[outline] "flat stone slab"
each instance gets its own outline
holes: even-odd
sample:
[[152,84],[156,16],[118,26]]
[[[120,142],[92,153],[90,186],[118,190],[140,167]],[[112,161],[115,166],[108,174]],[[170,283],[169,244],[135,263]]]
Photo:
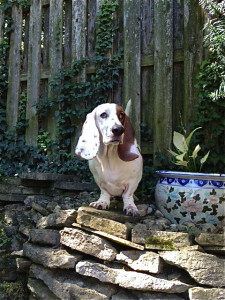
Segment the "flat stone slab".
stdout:
[[[132,293],[134,293],[136,297],[135,300],[169,300],[187,300],[180,295],[179,296],[176,294],[163,293],[155,292],[144,292],[136,291]],[[123,298],[121,299],[116,299],[119,300],[123,300]],[[128,300],[130,300],[129,298]],[[209,300],[208,298],[207,300]]]
[[37,203],[33,202],[31,206],[32,208],[33,209],[38,212],[44,216],[45,216],[49,215],[49,211],[42,206]]
[[43,247],[37,246],[33,244],[27,243],[26,242],[23,246],[23,255],[28,258],[32,261],[36,263],[40,264],[46,267],[53,268],[68,269],[72,269],[75,267],[75,263],[80,260],[81,260],[82,256],[80,254],[74,255],[70,255],[67,251],[59,249],[54,249]]
[[126,271],[122,269],[118,269],[110,268],[102,264],[85,261],[80,261],[76,266],[76,272],[82,275],[95,278],[103,282],[115,284],[127,289],[135,290],[148,291],[164,292],[171,293],[180,293],[185,292],[191,286],[179,281],[171,281],[154,277],[143,273],[132,271]]
[[60,300],[60,298],[56,297],[48,288],[43,282],[43,281],[37,279],[31,278],[29,278],[28,281],[27,286],[30,291],[34,296],[34,297],[38,299],[55,300]]
[[59,189],[73,191],[86,191],[90,192],[98,189],[97,186],[98,185],[88,183],[72,182],[62,181],[58,181],[54,183],[53,186],[55,189]]
[[207,247],[209,246],[204,246],[204,250],[208,252],[210,252],[214,254],[214,253],[217,254],[225,255],[225,247],[219,247],[215,246]]
[[142,226],[136,225],[132,230],[132,242],[142,244],[144,244],[146,249],[159,250],[171,250],[180,249],[191,245],[190,237],[188,233],[177,232],[159,231],[154,231],[146,229],[143,229]]
[[29,268],[32,263],[30,260],[23,257],[21,258],[22,257],[18,257],[16,258],[16,262],[17,270],[20,272],[29,271]]
[[138,271],[143,271],[156,274],[160,273],[162,269],[163,265],[163,263],[159,255],[156,253],[148,251],[143,251],[129,250],[127,251],[122,251],[116,256],[116,260],[127,265],[132,269]]
[[61,243],[66,246],[71,248],[72,249],[80,251],[98,258],[103,260],[110,261],[114,260],[118,252],[117,251],[105,238],[100,237],[93,234],[90,234],[79,229],[71,228],[64,228],[64,229],[60,231],[61,237]]
[[21,194],[0,194],[0,201],[7,202],[24,202],[24,201],[26,198],[26,196]]
[[138,222],[141,218],[140,216],[127,216],[121,213],[113,211],[114,210],[100,210],[90,207],[83,206],[79,208],[78,211],[82,211],[90,214],[97,217],[104,218],[111,220],[118,221],[116,222],[124,223],[128,222],[130,223],[134,223]]
[[51,229],[31,229],[29,232],[29,240],[31,243],[35,243],[43,245],[56,246],[58,246],[60,243],[60,235],[59,231]]
[[83,229],[84,230],[98,235],[106,238],[107,239],[112,241],[118,244],[119,244],[136,249],[140,250],[144,250],[144,246],[137,244],[132,242],[115,236],[107,233],[105,232],[95,230],[81,225],[76,223],[73,223],[72,225],[77,228]]
[[169,264],[182,268],[187,271],[194,280],[202,285],[206,285],[216,287],[221,287],[225,286],[225,259],[218,258],[217,256],[197,251],[181,250],[179,251],[168,251],[159,253],[162,258]]
[[206,233],[202,233],[194,239],[196,240],[196,241],[199,245],[204,246],[217,246],[224,247],[225,245],[225,235],[223,234],[214,234]]
[[77,221],[78,224],[88,227],[93,228],[91,229],[102,231],[120,238],[127,239],[129,232],[129,230],[127,226],[119,222],[112,220],[91,215],[90,213],[86,213],[86,212],[82,210],[78,210]]
[[62,210],[58,212],[54,213],[51,214],[45,217],[40,218],[38,222],[37,223],[37,228],[61,228],[67,226],[71,226],[72,224],[76,219],[77,215],[77,211],[73,209],[69,209],[71,210]]
[[208,288],[194,287],[190,289],[189,290],[189,299],[192,300],[210,300],[208,299],[217,300],[224,300],[225,298],[225,289],[219,288]]
[[[51,270],[35,264],[33,264],[30,270],[30,274],[37,279],[40,279],[48,288],[54,295],[60,299],[66,300],[70,300],[74,299],[79,300],[104,300],[111,299],[111,296],[116,293],[116,289],[114,286],[107,284],[103,284],[100,282],[94,281],[88,281],[77,274],[73,271],[65,270],[59,270],[59,271],[51,269]],[[44,298],[46,300],[49,298]]]
[[30,173],[24,173],[20,174],[20,178],[23,179],[29,180],[46,181],[63,181],[61,180],[68,181],[74,181],[74,179],[75,177],[71,175],[58,174],[54,173],[40,173],[36,172],[34,173],[28,172]]

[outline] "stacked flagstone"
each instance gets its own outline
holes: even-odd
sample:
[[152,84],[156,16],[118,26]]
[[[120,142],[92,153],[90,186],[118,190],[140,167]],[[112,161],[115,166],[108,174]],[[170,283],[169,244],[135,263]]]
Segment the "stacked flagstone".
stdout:
[[[77,299],[84,300],[88,299],[133,300],[170,299],[175,300],[188,299],[192,300],[225,299],[225,236],[221,233],[180,232],[172,230],[173,226],[158,212],[148,214],[148,205],[143,205],[139,208],[145,211],[141,217],[130,217],[114,211],[100,211],[87,207],[73,208],[62,202],[52,203],[30,195],[22,203],[5,207],[5,221],[8,225],[8,232],[11,237],[22,237],[18,245],[15,238],[12,250],[16,250],[11,257],[16,257],[16,264],[13,264],[13,270],[23,274],[28,277],[27,284],[29,291],[29,299],[68,300]],[[6,272],[0,259],[0,280],[11,272]],[[10,280],[16,280],[15,276]]]
[[124,216],[120,213],[97,211],[88,207],[82,207],[77,210],[64,210],[41,217],[37,222],[37,228],[30,230],[28,240],[23,247],[22,257],[30,262],[28,286],[31,293],[30,299],[114,299],[189,299],[225,299],[225,257],[205,252],[204,247],[224,247],[225,241],[223,234],[210,234],[202,233],[195,240],[187,233],[150,230],[134,218]]

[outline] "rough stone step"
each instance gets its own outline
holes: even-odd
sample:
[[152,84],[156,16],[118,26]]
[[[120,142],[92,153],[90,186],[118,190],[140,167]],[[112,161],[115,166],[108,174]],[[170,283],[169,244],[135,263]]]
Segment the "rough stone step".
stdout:
[[38,265],[33,264],[30,270],[30,274],[34,277],[43,281],[46,285],[59,299],[68,300],[76,299],[77,300],[108,300],[117,292],[117,288],[115,286],[108,284],[104,284],[95,280],[96,281],[88,281],[72,271],[59,270],[61,271],[59,272],[56,270],[50,270]]
[[100,237],[93,234],[90,234],[79,229],[71,228],[64,228],[64,229],[60,231],[61,237],[61,243],[66,246],[79,251],[93,256],[106,261],[110,261],[114,260],[118,252],[105,238]]
[[71,226],[72,224],[76,219],[77,215],[77,211],[73,209],[69,210],[62,210],[58,212],[54,213],[53,213],[45,217],[40,218],[38,222],[37,223],[37,228],[61,228],[65,226]]
[[196,287],[189,289],[189,299],[192,300],[210,300],[208,299],[217,300],[224,300],[225,298],[225,289],[219,288],[209,288]]
[[32,261],[36,263],[40,264],[46,267],[52,268],[67,269],[72,269],[74,268],[77,261],[81,260],[82,256],[79,254],[70,255],[67,251],[59,249],[53,249],[45,247],[37,246],[33,244],[27,243],[26,242],[23,246],[23,255],[28,258]]
[[115,284],[127,289],[136,290],[147,291],[151,291],[171,293],[182,293],[188,290],[191,286],[186,284],[179,281],[171,281],[154,277],[143,273],[132,271],[127,271],[120,269],[110,268],[104,265],[98,263],[94,263],[89,261],[80,261],[76,266],[76,272],[82,275],[95,278],[103,282]]
[[92,229],[102,231],[120,238],[127,239],[130,232],[129,228],[126,225],[116,221],[104,218],[97,217],[90,214],[82,210],[78,210],[77,221],[77,223],[84,226],[89,227]]
[[170,250],[181,249],[182,247],[186,247],[191,245],[192,244],[188,233],[177,232],[159,231],[154,231],[143,228],[142,226],[138,224],[132,230],[132,242],[142,244],[144,244],[146,249],[159,250]]
[[110,210],[100,210],[90,207],[83,206],[79,208],[78,211],[82,211],[90,214],[97,217],[104,218],[111,220],[118,221],[116,222],[124,223],[128,222],[130,223],[134,223],[138,222],[141,218],[140,216],[127,216],[122,213],[116,211]]
[[81,225],[76,223],[73,223],[72,225],[77,228],[83,229],[84,230],[98,235],[106,238],[107,239],[116,243],[119,244],[129,247],[140,250],[144,250],[144,246],[137,244],[132,242],[115,236],[107,233],[105,232],[95,230]]
[[185,249],[178,251],[167,251],[159,253],[162,258],[169,264],[185,269],[195,281],[201,284],[216,287],[221,287],[225,286],[225,259],[219,258],[217,256],[197,251],[190,251]]
[[204,233],[200,233],[200,235],[195,238],[196,242],[201,245],[204,246],[218,246],[222,247],[225,246],[225,236],[224,234],[220,234]]
[[138,271],[143,271],[151,273],[157,274],[161,272],[163,267],[163,263],[162,260],[158,254],[153,252],[147,251],[128,250],[126,251],[122,251],[116,256],[116,260],[124,264],[129,266],[132,269]]

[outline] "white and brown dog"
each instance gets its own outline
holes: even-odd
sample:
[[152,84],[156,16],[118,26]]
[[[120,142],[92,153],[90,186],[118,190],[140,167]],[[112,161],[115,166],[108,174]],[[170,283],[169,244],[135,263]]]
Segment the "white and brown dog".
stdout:
[[142,169],[143,165],[141,156],[130,120],[128,116],[130,108],[131,101],[129,101],[125,112],[121,107],[113,103],[102,104],[96,107],[92,112],[87,115],[85,123],[83,124],[82,133],[79,139],[75,152],[79,156],[89,161],[89,167],[93,175],[95,180],[101,191],[100,197],[97,202],[92,202],[90,206],[100,209],[105,209],[109,208],[111,196],[122,196],[124,205],[123,211],[128,215],[138,215],[138,210],[134,202],[134,193],[142,176]]

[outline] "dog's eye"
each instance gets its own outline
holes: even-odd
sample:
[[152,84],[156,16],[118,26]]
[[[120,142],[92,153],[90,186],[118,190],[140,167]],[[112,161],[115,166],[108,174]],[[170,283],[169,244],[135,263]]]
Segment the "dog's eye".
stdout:
[[122,121],[124,119],[125,115],[124,113],[120,113],[119,116],[119,120]]
[[104,119],[108,117],[108,114],[106,112],[102,112],[104,113],[100,114],[100,117]]

